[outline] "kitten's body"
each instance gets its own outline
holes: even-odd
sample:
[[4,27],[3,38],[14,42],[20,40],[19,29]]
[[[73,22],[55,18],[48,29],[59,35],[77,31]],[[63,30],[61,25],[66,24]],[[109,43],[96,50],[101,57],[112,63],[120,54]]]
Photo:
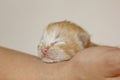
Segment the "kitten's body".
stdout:
[[68,21],[60,21],[62,22],[57,22],[49,24],[44,33],[42,37],[42,39],[39,45],[38,46],[39,55],[42,61],[47,62],[58,62],[68,60],[70,59],[76,54],[82,50],[89,47],[94,46],[95,46],[94,44],[90,42],[90,37],[88,33],[79,26],[75,24]]

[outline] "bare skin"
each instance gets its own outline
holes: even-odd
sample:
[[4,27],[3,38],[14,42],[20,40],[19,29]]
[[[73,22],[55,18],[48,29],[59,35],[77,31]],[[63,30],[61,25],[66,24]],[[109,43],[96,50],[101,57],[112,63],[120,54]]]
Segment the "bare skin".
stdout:
[[0,48],[0,80],[120,80],[120,50],[119,48],[103,47],[99,47],[89,48],[77,54],[74,58],[69,61],[62,62],[58,63],[49,64],[41,62],[40,59],[34,56],[29,55],[22,52],[16,51],[9,49],[1,47]]
[[[76,66],[75,71],[78,71],[75,73],[79,73],[79,80],[120,80],[120,48],[104,47],[95,47],[93,48],[89,48],[85,50],[80,54],[76,55],[72,60],[73,61],[75,66]],[[80,71],[82,72],[79,72]]]

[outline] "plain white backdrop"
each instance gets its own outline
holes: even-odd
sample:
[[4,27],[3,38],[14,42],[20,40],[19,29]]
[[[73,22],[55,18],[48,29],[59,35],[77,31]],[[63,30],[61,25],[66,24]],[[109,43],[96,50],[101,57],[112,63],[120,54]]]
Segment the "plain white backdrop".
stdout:
[[0,0],[0,46],[3,46],[21,51],[26,52],[33,55],[37,55],[37,46],[39,42],[41,36],[44,29],[49,23],[58,21],[67,20],[74,22],[79,25],[83,27],[84,29],[90,33],[92,41],[98,43],[96,44],[100,44],[112,46],[116,46],[120,47],[120,0]]

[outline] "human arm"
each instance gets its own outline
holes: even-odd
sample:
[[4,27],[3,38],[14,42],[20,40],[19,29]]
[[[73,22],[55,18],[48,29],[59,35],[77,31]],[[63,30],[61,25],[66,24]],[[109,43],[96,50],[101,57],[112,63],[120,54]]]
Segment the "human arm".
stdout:
[[[120,72],[120,50],[119,48],[103,47],[99,47],[89,48],[77,54],[74,58],[69,61],[57,63],[49,64],[41,62],[40,59],[34,56],[29,55],[22,52],[17,51],[1,47],[0,48],[0,80],[120,80],[119,74]],[[116,75],[117,73],[117,77]]]
[[[62,77],[67,77],[68,73],[68,68],[66,69],[64,68],[67,68],[63,66],[66,66],[66,63],[62,62],[64,63],[49,64],[41,62],[39,58],[35,56],[29,55],[23,52],[17,51],[15,50],[2,47],[0,47],[0,80],[61,80]],[[67,79],[62,79],[65,80],[69,80]]]

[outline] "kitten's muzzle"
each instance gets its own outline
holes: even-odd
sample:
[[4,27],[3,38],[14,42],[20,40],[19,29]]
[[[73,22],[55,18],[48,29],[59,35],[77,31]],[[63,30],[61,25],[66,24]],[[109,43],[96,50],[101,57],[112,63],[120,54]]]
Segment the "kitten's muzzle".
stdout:
[[41,50],[42,53],[45,57],[47,55],[48,49],[49,48],[45,48]]

